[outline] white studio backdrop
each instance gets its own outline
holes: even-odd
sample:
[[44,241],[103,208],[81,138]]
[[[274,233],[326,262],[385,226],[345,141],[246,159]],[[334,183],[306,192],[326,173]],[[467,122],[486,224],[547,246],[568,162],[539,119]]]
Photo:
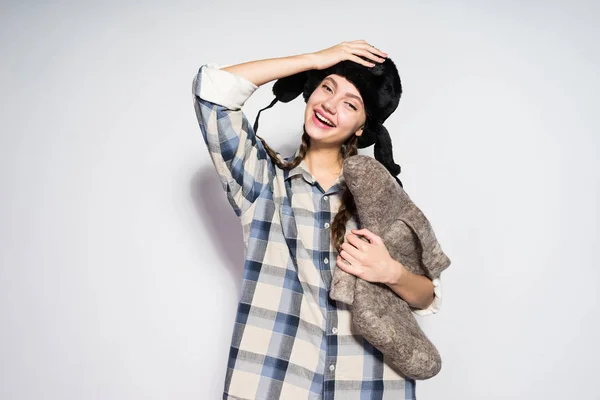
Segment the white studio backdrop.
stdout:
[[[0,399],[218,399],[221,395],[243,264],[242,230],[222,190],[195,118],[191,90],[192,78],[202,63],[231,64],[316,51],[346,41],[362,39],[387,52],[399,67],[405,92],[398,109],[386,122],[407,191],[430,220],[452,264],[442,275],[444,296],[441,313],[418,319],[443,356],[443,369],[435,378],[417,383],[418,399],[600,399],[596,378],[600,334],[598,288],[600,149],[598,107],[600,52],[597,44],[599,4],[589,1],[451,1],[327,2],[137,2],[126,0],[119,2],[0,3]],[[289,156],[299,144],[304,102],[299,98],[290,104],[278,104],[261,115],[261,135],[277,150]],[[245,105],[250,120],[272,100],[271,83],[260,88]]]

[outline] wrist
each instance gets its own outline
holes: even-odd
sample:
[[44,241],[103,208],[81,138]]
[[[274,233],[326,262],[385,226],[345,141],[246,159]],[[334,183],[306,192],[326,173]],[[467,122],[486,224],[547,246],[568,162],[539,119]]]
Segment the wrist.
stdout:
[[388,286],[395,285],[399,285],[404,279],[406,272],[408,272],[404,266],[399,262],[391,258],[390,259],[389,265],[388,269],[389,273],[387,281],[385,282]]
[[301,66],[302,64],[304,70],[310,70],[317,69],[317,67],[314,53],[305,53],[297,56],[300,61],[301,59]]

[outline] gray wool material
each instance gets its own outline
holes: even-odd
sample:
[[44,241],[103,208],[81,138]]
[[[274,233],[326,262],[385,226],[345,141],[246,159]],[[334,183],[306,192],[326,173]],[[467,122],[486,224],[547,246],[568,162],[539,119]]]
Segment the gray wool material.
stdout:
[[[428,220],[384,166],[374,158],[363,155],[354,155],[343,161],[343,177],[354,198],[359,226],[368,229],[382,239],[391,257],[405,266],[410,272],[436,279],[450,264],[450,260],[443,251]],[[329,297],[351,305],[353,329],[384,354],[387,363],[406,377],[422,380],[435,376],[441,369],[441,355],[419,326],[408,304],[385,284],[368,282],[344,271],[336,265]]]

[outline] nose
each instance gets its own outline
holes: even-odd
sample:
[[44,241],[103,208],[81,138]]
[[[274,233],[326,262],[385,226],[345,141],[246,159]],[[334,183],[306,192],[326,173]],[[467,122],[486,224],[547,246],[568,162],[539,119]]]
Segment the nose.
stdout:
[[334,99],[333,98],[329,98],[323,102],[323,107],[325,110],[326,111],[331,114],[335,114],[336,107],[336,103]]

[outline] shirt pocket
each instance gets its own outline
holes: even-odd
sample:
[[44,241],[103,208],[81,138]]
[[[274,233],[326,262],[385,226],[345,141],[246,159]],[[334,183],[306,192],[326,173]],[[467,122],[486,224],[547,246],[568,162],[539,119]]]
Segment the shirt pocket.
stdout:
[[292,206],[283,204],[279,207],[281,220],[282,229],[286,238],[294,239],[294,240],[298,238],[298,231],[295,219],[294,211]]

